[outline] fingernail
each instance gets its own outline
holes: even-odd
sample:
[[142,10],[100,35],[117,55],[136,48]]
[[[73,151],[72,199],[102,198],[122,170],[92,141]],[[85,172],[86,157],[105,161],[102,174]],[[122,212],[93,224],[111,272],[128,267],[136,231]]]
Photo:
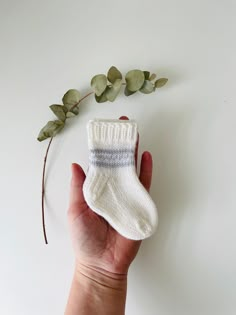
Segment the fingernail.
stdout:
[[146,151],[143,153],[143,158],[147,161],[151,159],[151,155],[150,152]]

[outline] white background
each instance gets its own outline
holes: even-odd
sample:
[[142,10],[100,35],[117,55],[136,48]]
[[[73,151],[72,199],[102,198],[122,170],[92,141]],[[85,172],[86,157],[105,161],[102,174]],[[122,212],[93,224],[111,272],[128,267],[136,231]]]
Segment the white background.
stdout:
[[[235,91],[236,55],[236,3],[232,0],[105,1],[27,0],[17,1],[1,0],[0,5],[0,74],[1,118],[0,149],[0,203],[1,209],[0,232],[0,314],[17,315],[50,315],[63,314],[71,281],[74,260],[66,222],[71,162],[79,162],[86,170],[88,153],[85,125],[88,120],[95,117],[114,118],[125,115],[138,121],[141,141],[139,149],[152,151],[155,166],[151,194],[159,209],[159,229],[153,237],[143,242],[141,251],[130,269],[126,315],[232,315],[236,313],[236,252],[235,248],[236,232],[236,165],[236,95]],[[36,141],[39,129],[54,116],[47,106],[60,102],[62,95],[70,88],[78,88],[84,96],[90,89],[89,84],[92,76],[98,73],[105,73],[111,65],[115,65],[124,73],[135,68],[152,71],[170,79],[168,85],[152,95],[137,94],[127,98],[122,95],[113,103],[97,104],[92,97],[83,102],[80,109],[80,115],[70,122],[62,133],[56,137],[49,154],[46,189],[46,217],[49,245],[44,245],[41,224],[41,207],[40,203],[42,163],[48,141],[40,143]]]

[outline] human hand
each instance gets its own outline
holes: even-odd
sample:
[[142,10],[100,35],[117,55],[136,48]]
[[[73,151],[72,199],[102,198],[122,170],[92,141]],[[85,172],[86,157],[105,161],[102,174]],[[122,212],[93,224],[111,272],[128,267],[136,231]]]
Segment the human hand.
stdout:
[[[68,217],[70,232],[75,253],[76,259],[76,265],[83,266],[93,269],[114,274],[126,275],[129,267],[136,255],[140,246],[141,242],[127,239],[121,235],[109,225],[109,223],[90,209],[84,198],[82,188],[86,176],[82,168],[78,164],[72,163],[72,176],[70,192],[70,201],[68,211]],[[151,183],[152,171],[152,155],[148,152],[143,152],[141,160],[140,173],[139,178],[144,187],[149,191]],[[137,140],[136,151],[136,168],[137,166],[138,142]],[[119,119],[128,119],[127,117],[123,116]]]

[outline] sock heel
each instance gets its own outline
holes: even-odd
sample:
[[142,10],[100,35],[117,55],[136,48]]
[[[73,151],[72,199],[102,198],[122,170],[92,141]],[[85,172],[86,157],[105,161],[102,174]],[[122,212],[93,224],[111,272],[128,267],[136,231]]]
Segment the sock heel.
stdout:
[[91,197],[93,201],[97,201],[101,196],[102,195],[107,184],[108,178],[107,176],[103,174],[99,174],[99,176],[96,176],[94,180],[92,182],[90,188],[92,193]]

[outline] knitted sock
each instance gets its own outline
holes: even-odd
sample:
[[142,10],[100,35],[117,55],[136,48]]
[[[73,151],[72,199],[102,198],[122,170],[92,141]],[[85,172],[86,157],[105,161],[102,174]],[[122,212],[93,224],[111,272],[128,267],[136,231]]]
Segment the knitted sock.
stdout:
[[137,176],[135,166],[135,149],[137,138],[137,125],[135,121],[129,120],[97,120],[89,121],[87,128],[88,133],[89,157],[89,168],[87,176],[83,186],[85,200],[92,210],[107,220],[112,227],[125,237],[129,239],[138,240],[146,238],[152,235],[156,228],[158,219],[156,207],[150,196],[140,182]]

